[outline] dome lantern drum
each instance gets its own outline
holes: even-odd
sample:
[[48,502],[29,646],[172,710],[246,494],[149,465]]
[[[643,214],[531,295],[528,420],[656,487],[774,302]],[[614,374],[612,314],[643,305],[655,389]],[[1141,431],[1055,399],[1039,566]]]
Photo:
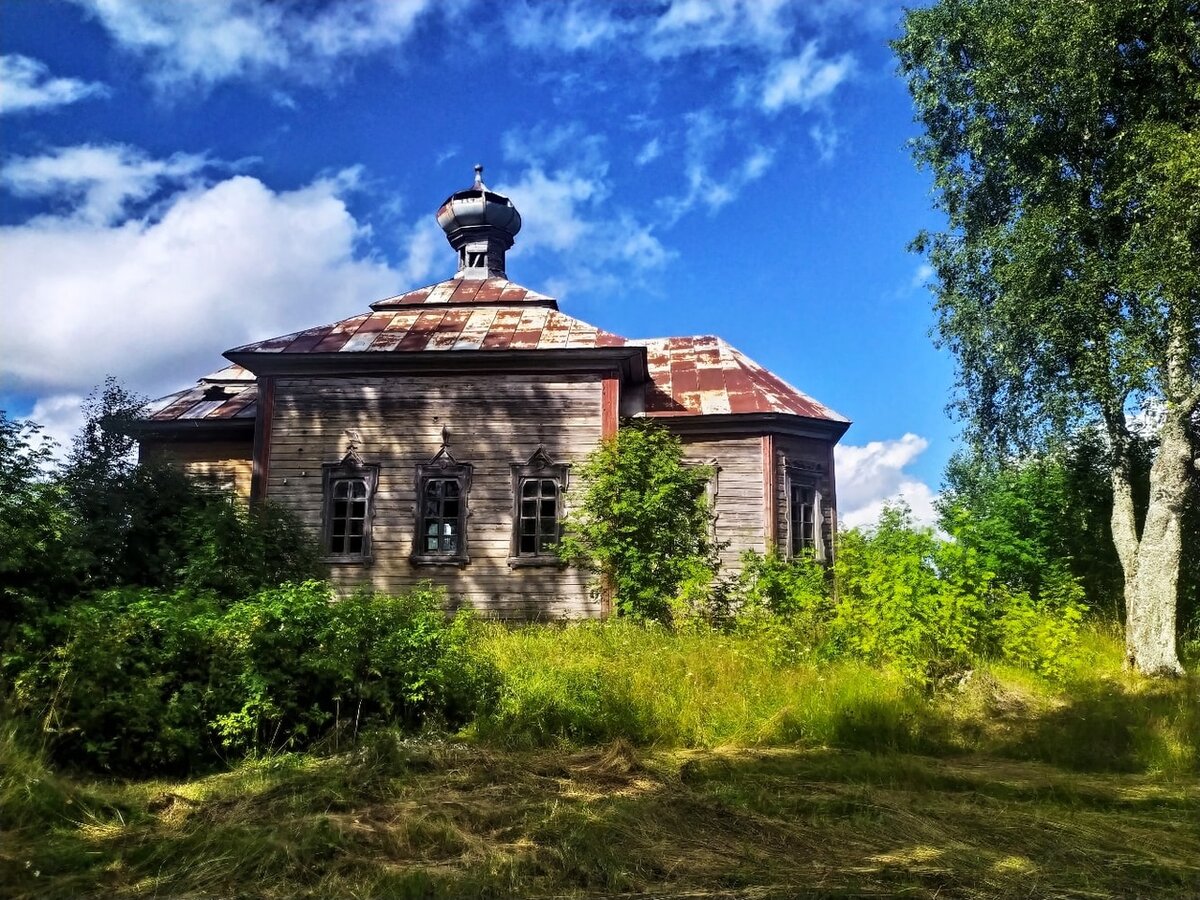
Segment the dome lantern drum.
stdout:
[[515,236],[521,228],[521,217],[510,199],[487,188],[482,181],[482,166],[477,164],[475,184],[470,188],[456,192],[446,199],[437,211],[436,217],[449,242],[459,255],[458,277],[505,277],[505,252],[513,246]]

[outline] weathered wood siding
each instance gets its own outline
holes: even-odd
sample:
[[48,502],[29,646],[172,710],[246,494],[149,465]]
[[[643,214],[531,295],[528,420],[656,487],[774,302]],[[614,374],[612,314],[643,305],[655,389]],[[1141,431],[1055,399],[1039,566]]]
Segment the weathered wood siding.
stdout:
[[[267,498],[292,506],[318,534],[323,521],[322,464],[339,462],[348,450],[350,430],[359,436],[357,450],[364,463],[380,465],[372,532],[372,561],[366,565],[334,565],[330,576],[343,586],[366,584],[383,591],[400,591],[426,580],[445,586],[455,602],[468,602],[485,614],[517,618],[585,617],[599,615],[599,601],[589,595],[588,574],[572,568],[509,568],[514,509],[511,464],[525,463],[540,445],[555,462],[579,463],[601,439],[601,379],[596,375],[505,375],[326,377],[277,377],[267,475]],[[458,462],[472,464],[465,543],[471,561],[463,567],[414,565],[410,560],[416,522],[416,466],[429,460],[442,448],[444,427],[448,450]]]
[[724,546],[721,550],[722,567],[728,575],[741,571],[741,554],[751,549],[761,553],[765,551],[763,462],[761,438],[757,436],[700,438],[691,436],[681,436],[684,457],[690,462],[716,465],[715,539]]
[[[815,477],[817,489],[821,495],[821,529],[826,545],[826,559],[831,558],[833,537],[836,529],[836,499],[834,493],[832,446],[831,442],[813,438],[778,435],[774,437],[777,534],[777,545],[782,555],[788,552],[789,529],[788,525],[789,505],[787,494],[787,467],[789,463],[799,463]],[[808,470],[810,466],[820,467],[818,471]]]
[[210,481],[223,487],[231,487],[242,500],[249,499],[252,467],[252,444],[251,440],[239,441],[162,441],[142,440],[140,447],[140,455],[143,460],[166,460],[178,465],[188,474],[203,480]]

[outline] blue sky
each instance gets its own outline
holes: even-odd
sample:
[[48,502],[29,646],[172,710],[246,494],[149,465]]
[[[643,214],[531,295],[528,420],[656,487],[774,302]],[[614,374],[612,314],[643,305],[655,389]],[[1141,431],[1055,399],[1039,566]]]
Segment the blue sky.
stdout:
[[482,162],[488,185],[511,195],[526,223],[508,260],[510,278],[558,297],[565,312],[630,337],[715,333],[855,422],[839,455],[840,506],[852,523],[868,520],[883,499],[901,493],[925,516],[958,428],[943,412],[953,377],[951,360],[931,345],[927,269],[905,246],[920,228],[937,227],[926,174],[915,171],[904,144],[913,133],[912,108],[886,43],[899,30],[899,5],[863,0],[668,0],[628,3],[359,0],[257,4],[235,0],[165,3],[154,0],[4,0],[0,15],[0,402],[11,414],[35,417],[62,439],[76,425],[79,399],[111,373],[142,393],[160,396],[221,365],[220,353],[233,345],[356,314],[376,299],[450,276],[456,264],[432,216],[446,195],[471,183],[473,163]]

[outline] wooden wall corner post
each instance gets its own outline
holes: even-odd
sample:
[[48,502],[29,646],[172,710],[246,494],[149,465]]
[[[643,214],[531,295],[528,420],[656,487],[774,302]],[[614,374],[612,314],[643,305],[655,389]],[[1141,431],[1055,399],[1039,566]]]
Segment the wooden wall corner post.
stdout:
[[764,502],[763,506],[764,526],[764,553],[768,553],[772,550],[778,551],[778,523],[777,506],[778,488],[776,476],[775,440],[772,434],[764,434],[761,439],[762,443],[762,459]]
[[601,410],[601,436],[603,441],[616,436],[619,425],[619,397],[620,393],[618,377],[616,373],[609,373],[602,377]]
[[258,395],[252,457],[252,470],[250,499],[252,503],[258,503],[266,499],[267,495],[275,393],[275,376],[258,376]]
[[[620,383],[616,371],[602,376],[601,391],[601,439],[606,441],[617,436],[619,424]],[[607,618],[612,615],[615,592],[615,587],[608,575],[602,575],[600,587],[600,613],[602,618]]]
[[831,531],[830,540],[831,550],[828,562],[832,565],[836,559],[838,530],[837,511],[837,494],[834,445],[831,441],[828,446],[828,468],[830,489],[831,523]]

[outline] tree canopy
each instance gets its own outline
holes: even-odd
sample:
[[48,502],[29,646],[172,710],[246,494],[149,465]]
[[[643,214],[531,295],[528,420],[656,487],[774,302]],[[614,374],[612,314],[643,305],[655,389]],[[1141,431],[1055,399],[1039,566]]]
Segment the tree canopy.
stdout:
[[[935,270],[938,339],[957,357],[959,381],[955,404],[975,445],[999,456],[1047,444],[1049,439],[1092,426],[1106,436],[1113,487],[1113,538],[1125,574],[1131,662],[1149,671],[1175,671],[1173,597],[1178,580],[1180,517],[1192,482],[1196,408],[1200,405],[1200,4],[1191,0],[945,0],[906,15],[904,35],[894,44],[924,132],[912,145],[917,163],[933,172],[935,204],[947,216],[944,230],[919,235],[913,245],[928,255]],[[1134,514],[1129,413],[1146,405],[1164,412],[1144,526]]]

